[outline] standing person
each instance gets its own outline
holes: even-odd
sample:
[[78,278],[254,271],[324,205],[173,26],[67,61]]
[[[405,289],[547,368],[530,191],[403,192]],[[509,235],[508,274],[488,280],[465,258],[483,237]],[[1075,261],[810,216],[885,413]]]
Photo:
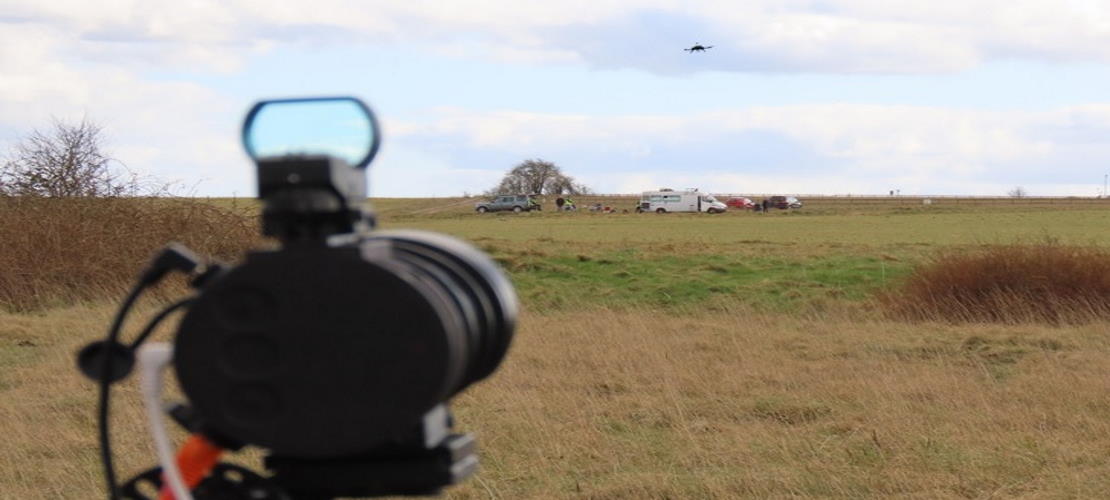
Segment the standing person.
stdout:
[[768,199],[764,198],[761,203],[762,207],[762,213],[766,214],[769,208],[770,204],[770,203]]
[[557,211],[561,211],[562,210],[565,203],[565,199],[561,196],[560,195],[557,199],[556,197],[555,203],[557,207]]

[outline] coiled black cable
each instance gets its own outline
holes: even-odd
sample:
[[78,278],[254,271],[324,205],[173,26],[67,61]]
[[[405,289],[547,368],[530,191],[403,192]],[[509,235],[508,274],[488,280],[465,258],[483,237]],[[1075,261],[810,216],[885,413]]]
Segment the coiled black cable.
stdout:
[[[123,323],[135,303],[143,291],[159,282],[169,272],[174,270],[191,273],[200,263],[190,250],[176,243],[167,246],[154,258],[124,299],[116,313],[104,341],[100,346],[102,358],[99,367],[98,385],[99,389],[97,409],[98,437],[101,459],[110,500],[117,500],[119,495],[114,466],[112,460],[109,417],[110,409],[110,387],[113,381],[126,375],[129,370],[134,351],[163,319],[173,311],[191,302],[191,298],[173,303],[150,320],[139,337],[128,347],[119,346],[118,340]],[[116,375],[113,364],[114,354],[120,351],[129,358],[127,366],[121,367],[122,374]],[[95,351],[95,344],[90,346]]]
[[116,344],[123,321],[139,296],[149,285],[143,281],[139,281],[130,291],[116,313],[105,340],[105,350],[100,372],[97,417],[98,421],[98,433],[100,452],[102,462],[110,500],[118,500],[118,490],[112,458],[110,438],[109,417],[110,388],[112,380],[112,357],[108,349]]
[[[109,403],[111,377],[109,364],[110,356],[106,356],[100,381],[100,390],[98,410],[98,425],[101,456],[110,499],[114,500],[118,498],[118,490],[112,458],[110,438]],[[196,298],[191,296],[179,300],[165,307],[150,319],[142,331],[127,348],[133,353],[153,332],[164,319],[174,312],[192,303]],[[115,342],[118,337],[122,321],[145,286],[137,286],[127,297],[118,312],[107,337],[107,342]]]

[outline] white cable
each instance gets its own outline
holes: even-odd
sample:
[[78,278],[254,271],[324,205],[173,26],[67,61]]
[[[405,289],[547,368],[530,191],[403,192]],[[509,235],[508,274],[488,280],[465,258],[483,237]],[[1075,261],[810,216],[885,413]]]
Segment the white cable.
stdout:
[[140,348],[137,355],[138,366],[140,370],[140,386],[152,436],[164,476],[176,500],[194,500],[185,484],[178,467],[163,420],[161,395],[163,383],[162,373],[172,359],[173,351],[169,343],[147,343]]

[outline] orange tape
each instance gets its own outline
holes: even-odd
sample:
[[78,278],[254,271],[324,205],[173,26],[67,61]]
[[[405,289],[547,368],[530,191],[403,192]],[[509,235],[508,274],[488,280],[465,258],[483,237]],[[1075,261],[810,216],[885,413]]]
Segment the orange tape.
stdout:
[[[220,456],[224,450],[211,442],[199,434],[192,434],[182,446],[177,455],[177,463],[186,487],[190,490],[194,489],[210,472],[218,462]],[[158,500],[176,500],[165,478],[163,478],[163,486]]]

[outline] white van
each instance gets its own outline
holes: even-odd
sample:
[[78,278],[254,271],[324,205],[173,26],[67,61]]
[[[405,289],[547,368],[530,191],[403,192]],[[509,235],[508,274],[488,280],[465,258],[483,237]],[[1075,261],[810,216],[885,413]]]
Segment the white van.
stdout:
[[680,192],[667,189],[657,191],[643,192],[640,204],[636,207],[637,212],[655,212],[659,213],[676,212],[693,212],[722,213],[727,210],[727,206],[711,195],[698,192],[696,189],[688,190]]

